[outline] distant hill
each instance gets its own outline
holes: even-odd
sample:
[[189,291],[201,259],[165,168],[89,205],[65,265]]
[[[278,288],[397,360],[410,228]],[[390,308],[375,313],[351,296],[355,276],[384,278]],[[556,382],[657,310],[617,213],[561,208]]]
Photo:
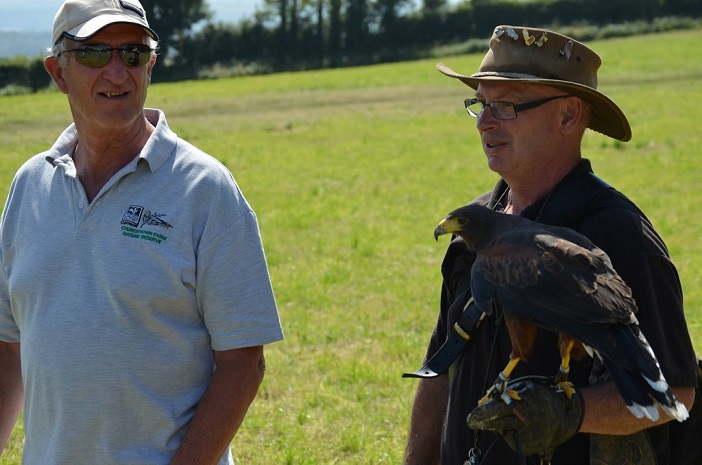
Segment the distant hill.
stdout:
[[46,56],[48,47],[50,46],[51,38],[51,31],[42,32],[14,31],[15,30],[0,29],[0,58],[12,58],[16,56],[39,57]]

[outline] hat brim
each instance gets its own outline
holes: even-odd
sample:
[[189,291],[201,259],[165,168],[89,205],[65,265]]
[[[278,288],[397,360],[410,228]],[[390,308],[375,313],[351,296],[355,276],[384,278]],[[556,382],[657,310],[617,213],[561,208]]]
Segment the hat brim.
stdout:
[[476,73],[470,76],[465,76],[454,71],[440,62],[436,68],[444,75],[458,79],[475,90],[481,81],[500,81],[521,82],[544,85],[563,90],[588,102],[595,109],[588,128],[618,140],[626,142],[632,138],[632,132],[629,122],[621,109],[610,99],[605,95],[591,87],[569,81],[546,79],[531,75],[512,73],[496,73],[488,72]]
[[132,24],[141,27],[153,40],[159,41],[158,35],[150,27],[146,26],[136,18],[126,15],[103,15],[95,17],[84,23],[68,31],[63,32],[61,35],[77,42],[88,40],[100,31],[106,27],[115,24]]

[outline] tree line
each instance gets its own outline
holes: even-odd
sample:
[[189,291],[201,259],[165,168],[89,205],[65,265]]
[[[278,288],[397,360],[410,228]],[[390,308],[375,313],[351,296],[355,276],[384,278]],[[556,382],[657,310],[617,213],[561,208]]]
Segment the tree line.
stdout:
[[[194,77],[199,70],[214,67],[239,67],[241,72],[270,72],[348,66],[416,58],[437,46],[460,43],[475,39],[487,45],[487,39],[497,24],[527,25],[580,24],[600,25],[652,20],[663,17],[699,17],[702,13],[702,0],[464,0],[456,4],[443,0],[422,0],[418,7],[413,0],[262,0],[255,16],[234,24],[208,22],[196,31],[187,29],[195,20],[164,36],[164,50],[167,54],[166,78]],[[194,14],[193,19],[200,20],[208,16],[206,0],[182,0],[170,3]],[[144,0],[145,5],[152,5],[166,3],[162,0]],[[157,23],[157,30],[170,30]],[[151,15],[160,22],[160,15]]]
[[[254,16],[233,24],[213,21],[207,0],[141,0],[151,24],[161,38],[159,68],[154,75],[154,81],[190,79],[205,76],[217,76],[206,70],[223,69],[227,75],[248,74],[347,66],[412,59],[427,56],[431,50],[453,44],[463,45],[453,49],[457,54],[483,50],[494,27],[501,24],[543,26],[558,25],[560,32],[571,33],[582,41],[594,38],[582,35],[585,30],[603,30],[618,35],[653,32],[649,29],[687,27],[692,19],[702,17],[702,0],[465,0],[451,3],[447,0],[262,0]],[[21,59],[0,63],[0,89],[12,84],[34,91],[49,84],[41,64]]]

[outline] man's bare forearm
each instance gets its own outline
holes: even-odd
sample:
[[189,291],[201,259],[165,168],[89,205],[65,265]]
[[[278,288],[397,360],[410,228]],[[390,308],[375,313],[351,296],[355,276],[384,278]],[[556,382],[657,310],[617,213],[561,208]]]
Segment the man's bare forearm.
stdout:
[[441,431],[448,400],[448,378],[445,374],[436,378],[420,380],[413,404],[408,438],[403,465],[438,465],[440,458]]
[[[580,432],[585,433],[610,434],[614,435],[631,434],[642,430],[672,420],[659,408],[660,418],[657,422],[653,422],[646,418],[638,419],[627,409],[624,401],[613,382],[596,386],[584,388],[580,391],[583,397],[584,415]],[[672,389],[689,411],[693,403],[695,392],[693,387],[680,387]]]
[[262,346],[256,347],[215,352],[216,370],[198,406],[188,431],[183,440],[170,465],[184,465],[188,464],[215,465],[225,452],[241,424],[251,403],[255,397],[263,377],[265,367]]
[[20,349],[20,345],[3,342],[0,341],[0,373],[3,373],[0,377],[0,453],[4,448],[10,436],[18,417],[22,407],[24,391],[21,372]]

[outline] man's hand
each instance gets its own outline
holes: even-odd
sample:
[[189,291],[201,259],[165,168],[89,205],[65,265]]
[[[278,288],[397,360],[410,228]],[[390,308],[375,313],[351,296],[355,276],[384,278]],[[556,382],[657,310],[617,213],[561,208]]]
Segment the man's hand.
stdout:
[[475,408],[467,418],[468,426],[473,429],[493,431],[503,436],[512,449],[526,456],[536,454],[550,458],[556,448],[576,434],[580,427],[583,415],[582,400],[577,390],[569,400],[565,392],[555,386],[517,379],[511,382],[507,388],[517,393],[520,400],[513,400],[508,404],[498,396]]

